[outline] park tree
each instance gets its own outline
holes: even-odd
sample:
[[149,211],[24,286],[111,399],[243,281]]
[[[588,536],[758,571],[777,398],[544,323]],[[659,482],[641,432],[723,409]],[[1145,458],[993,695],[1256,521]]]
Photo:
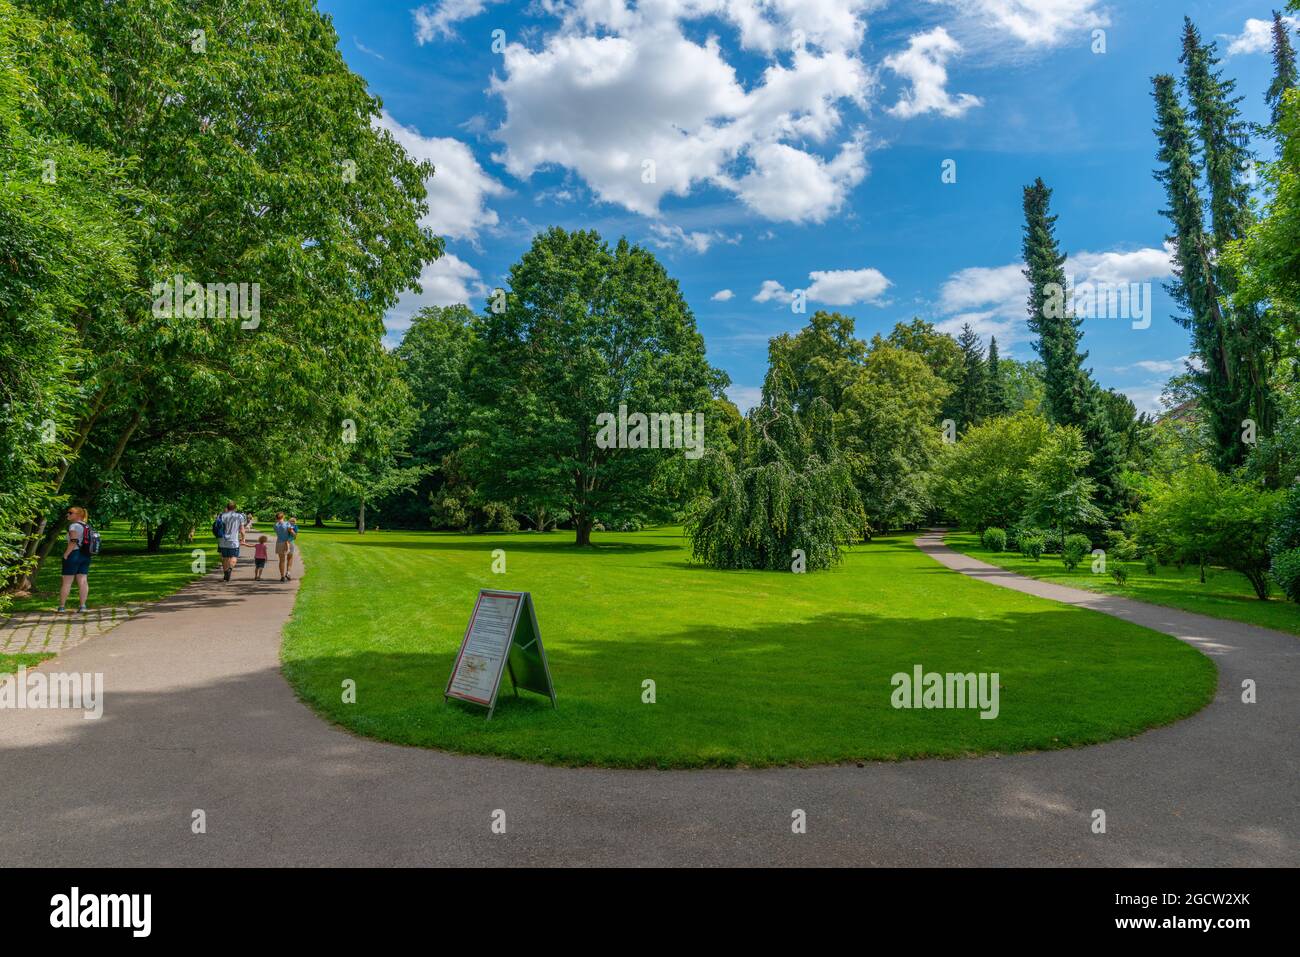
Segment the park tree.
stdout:
[[1060,249],[1055,234],[1057,217],[1050,213],[1051,191],[1040,178],[1024,189],[1024,273],[1029,283],[1029,327],[1038,336],[1035,347],[1043,363],[1046,411],[1050,421],[1059,426],[1072,426],[1080,431],[1086,447],[1091,450],[1089,473],[1103,512],[1111,519],[1122,513],[1127,499],[1122,476],[1126,466],[1120,441],[1111,426],[1100,390],[1083,363],[1088,353],[1079,351],[1081,318],[1076,314],[1066,294],[1065,255]]
[[788,371],[792,384],[791,398],[797,411],[809,410],[813,399],[824,398],[834,411],[841,409],[846,391],[858,376],[867,350],[866,343],[854,337],[854,321],[851,317],[819,310],[811,316],[807,325],[796,334],[783,333],[769,341],[768,357],[769,367],[784,366]]
[[[225,494],[238,494],[249,473],[237,463],[258,461],[299,440],[323,446],[337,433],[348,400],[382,363],[382,316],[442,246],[418,221],[426,211],[424,180],[433,170],[410,160],[390,135],[376,127],[381,105],[345,65],[331,23],[307,0],[133,0],[107,5],[91,0],[66,0],[58,9],[103,77],[102,93],[87,97],[60,80],[61,57],[48,58],[35,80],[51,97],[52,131],[113,159],[132,193],[121,212],[146,228],[122,282],[106,276],[75,317],[78,345],[85,360],[77,379],[87,390],[67,437],[75,454],[46,477],[52,498],[93,506],[148,436],[166,435],[179,442],[204,432],[224,436]],[[210,313],[201,290],[181,309],[158,308],[157,286],[179,275],[184,282],[255,285],[261,290],[257,320]],[[41,508],[28,523],[24,553],[40,557],[56,541],[61,527]],[[188,474],[159,494],[187,492]]]
[[985,392],[982,407],[982,418],[1004,415],[1012,408],[1008,392],[1008,388],[995,335],[991,336],[985,364]]
[[988,402],[989,385],[983,349],[973,328],[967,322],[963,326],[957,342],[962,354],[963,373],[956,395],[956,421],[962,430],[977,424],[983,420]]
[[843,407],[836,421],[842,447],[852,466],[854,480],[871,532],[922,522],[932,509],[930,493],[931,474],[941,453],[942,433],[935,424],[950,387],[933,373],[920,355],[876,338],[856,381],[846,390]]
[[948,395],[939,417],[958,420],[957,398],[965,375],[964,358],[960,347],[952,336],[939,332],[932,324],[915,317],[908,323],[897,323],[886,338],[890,344],[920,355],[934,374],[948,386]]
[[746,441],[730,456],[713,449],[705,457],[708,480],[706,492],[693,503],[685,525],[695,559],[716,568],[807,571],[829,568],[842,559],[842,548],[862,538],[865,522],[849,463],[839,450],[833,413],[825,399],[816,397],[805,412],[798,412],[788,395],[786,370],[779,366],[770,368],[764,382],[762,403],[747,415]]
[[35,563],[34,550],[26,547],[37,518],[54,505],[52,481],[80,451],[85,438],[75,433],[77,410],[89,402],[94,390],[89,371],[94,359],[78,348],[78,333],[90,305],[130,281],[132,253],[142,231],[123,210],[135,198],[114,158],[58,129],[58,118],[68,104],[106,96],[107,84],[84,39],[63,21],[46,20],[6,0],[0,0],[0,161],[5,169],[0,181],[0,587],[28,575]]
[[[1235,81],[1224,77],[1217,68],[1216,43],[1203,41],[1190,18],[1185,18],[1183,41],[1184,86],[1189,104],[1188,117],[1199,142],[1203,178],[1208,190],[1210,236],[1214,260],[1209,268],[1215,273],[1220,294],[1232,300],[1224,304],[1228,330],[1227,357],[1229,365],[1227,383],[1236,405],[1255,421],[1260,432],[1272,434],[1275,424],[1275,410],[1270,385],[1274,351],[1264,304],[1238,296],[1239,276],[1231,258],[1222,253],[1245,235],[1254,218],[1251,206],[1251,173],[1256,163],[1249,144],[1249,128],[1237,107],[1243,97],[1234,96]],[[1234,465],[1243,455],[1238,441],[1232,459]]]
[[622,239],[612,248],[594,231],[569,232],[556,227],[538,235],[520,261],[511,268],[508,289],[485,309],[470,360],[468,391],[472,405],[466,434],[468,465],[479,488],[489,499],[518,502],[524,511],[571,515],[577,545],[589,545],[594,525],[637,521],[658,506],[653,494],[655,475],[667,458],[697,454],[683,447],[625,447],[621,433],[614,448],[601,440],[601,415],[679,415],[678,445],[729,380],[706,362],[703,340],[678,286],[651,253]]
[[1280,121],[1286,93],[1297,86],[1297,69],[1295,52],[1290,27],[1279,11],[1272,12],[1272,54],[1274,69],[1274,75],[1266,94],[1266,101],[1270,108],[1272,122],[1275,128]]
[[1046,440],[1027,462],[1024,522],[1028,524],[1058,530],[1062,539],[1069,533],[1087,529],[1097,530],[1106,524],[1105,514],[1093,503],[1096,486],[1086,470],[1091,457],[1081,432],[1073,426],[1058,426],[1049,432]]
[[980,531],[990,526],[1006,528],[1016,523],[1027,509],[1029,492],[1029,463],[1048,441],[1050,426],[1044,417],[1026,410],[1005,417],[992,419],[967,431],[958,442],[945,446],[937,466],[934,492],[937,506],[965,526]]
[[1282,501],[1282,492],[1267,491],[1256,485],[1223,474],[1205,464],[1189,466],[1166,481],[1156,482],[1148,491],[1141,510],[1132,521],[1140,544],[1170,561],[1195,564],[1204,583],[1208,566],[1219,565],[1239,572],[1247,578],[1259,599],[1267,599],[1270,589],[1270,556],[1268,545]]

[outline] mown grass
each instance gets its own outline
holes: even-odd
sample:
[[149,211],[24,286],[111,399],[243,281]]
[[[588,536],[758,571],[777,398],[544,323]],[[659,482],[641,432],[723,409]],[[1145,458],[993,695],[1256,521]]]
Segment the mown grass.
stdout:
[[[1109,594],[1113,594],[1209,616],[1251,624],[1300,635],[1300,604],[1288,601],[1277,589],[1266,602],[1258,599],[1246,578],[1239,573],[1223,568],[1207,568],[1207,582],[1200,583],[1198,569],[1194,567],[1159,566],[1156,575],[1148,574],[1141,561],[1118,562],[1108,557],[1106,573],[1093,574],[1091,556],[1073,570],[1067,570],[1058,555],[1045,555],[1037,562],[1014,552],[994,553],[986,550],[975,532],[949,533],[944,540],[953,549],[991,564],[1037,579]],[[1128,572],[1127,585],[1119,586],[1108,572],[1117,564],[1122,565]]]
[[[884,538],[853,550],[837,570],[808,574],[717,571],[691,565],[680,529],[663,528],[628,534],[598,533],[595,548],[574,548],[571,533],[466,535],[407,532],[368,534],[336,529],[302,531],[306,573],[282,648],[283,670],[302,698],[327,718],[363,735],[400,743],[564,765],[685,767],[827,763],[1060,748],[1124,737],[1195,712],[1213,697],[1217,671],[1210,660],[1177,640],[1100,614],[1045,601],[960,576],[925,557],[907,537]],[[532,591],[558,697],[558,710],[535,694],[512,698],[506,678],[494,719],[482,709],[442,700],[449,674],[479,588]],[[1000,715],[983,721],[974,710],[904,710],[891,707],[891,676],[917,665],[938,672],[999,672]],[[493,549],[506,552],[506,574],[491,573]],[[643,703],[643,681],[655,681],[656,704]],[[342,686],[356,681],[356,703],[343,703]]]
[[[90,585],[89,604],[91,608],[109,608],[154,601],[171,594],[195,580],[192,550],[199,547],[205,551],[207,569],[219,567],[216,541],[210,535],[189,545],[165,544],[158,553],[147,553],[144,537],[132,536],[125,526],[101,528],[101,552],[93,558],[88,580]],[[5,611],[11,613],[54,610],[57,606],[61,579],[62,548],[56,546],[42,566],[30,596],[14,598]],[[68,605],[75,607],[78,599],[74,582]]]

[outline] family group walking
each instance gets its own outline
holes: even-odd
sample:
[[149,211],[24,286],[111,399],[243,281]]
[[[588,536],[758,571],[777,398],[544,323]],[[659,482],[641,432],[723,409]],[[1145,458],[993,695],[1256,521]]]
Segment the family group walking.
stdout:
[[[254,580],[262,580],[264,569],[268,559],[268,535],[262,534],[253,541],[255,517],[239,512],[234,502],[228,502],[225,510],[214,522],[213,531],[218,540],[218,549],[222,562],[223,582],[229,582],[239,559],[242,545],[249,544],[254,548]],[[276,551],[281,582],[291,579],[298,530],[296,518],[286,516],[284,512],[277,512],[274,530]]]
[[[92,559],[99,552],[100,535],[90,526],[85,508],[74,506],[65,512],[68,528],[62,560],[62,578],[57,613],[67,613],[66,604],[74,582],[78,588],[79,604],[77,613],[86,614],[89,589],[88,576]],[[241,547],[247,544],[254,548],[254,580],[262,580],[264,568],[268,559],[268,536],[264,534],[254,538],[254,516],[241,513],[233,502],[228,502],[225,511],[214,520],[213,532],[217,539],[222,563],[223,582],[229,582],[239,559]],[[292,574],[298,531],[297,519],[278,512],[274,526],[275,550],[278,560],[280,581],[288,581]]]

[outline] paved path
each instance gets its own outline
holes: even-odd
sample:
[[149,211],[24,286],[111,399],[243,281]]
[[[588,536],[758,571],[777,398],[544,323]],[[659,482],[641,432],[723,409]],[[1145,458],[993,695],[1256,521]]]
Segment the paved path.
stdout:
[[[67,711],[0,711],[0,863],[12,865],[337,865],[354,864],[781,865],[1298,865],[1297,736],[1300,712],[1300,639],[1275,632],[1086,593],[1055,595],[1180,635],[1214,657],[1220,668],[1219,697],[1197,716],[1131,739],[1078,750],[984,758],[748,771],[620,771],[552,768],[396,746],[359,739],[326,724],[296,700],[279,671],[280,628],[292,609],[297,583],[251,582],[244,567],[230,586],[211,575],[101,637],[72,649],[42,670],[104,672],[107,686],[105,714],[96,722]],[[929,554],[961,571],[1024,590],[1066,590],[1022,580],[950,552],[931,534],[918,541]],[[1238,690],[1244,676],[1259,681],[1259,704],[1241,705]],[[791,834],[791,811],[807,811],[807,834]],[[1106,810],[1107,834],[1090,833],[1091,811]],[[491,833],[492,813],[506,811],[507,833]],[[191,833],[195,809],[206,814],[206,834]]]
[[125,622],[140,609],[138,603],[110,608],[92,607],[86,614],[43,612],[19,613],[7,618],[0,619],[0,654],[39,653],[58,654]]

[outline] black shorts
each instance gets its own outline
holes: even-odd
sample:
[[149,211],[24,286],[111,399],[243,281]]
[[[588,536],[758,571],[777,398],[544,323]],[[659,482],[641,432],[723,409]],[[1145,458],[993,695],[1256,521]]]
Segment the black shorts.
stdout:
[[268,559],[255,559],[255,568],[260,569],[264,568]]
[[62,560],[62,575],[71,576],[88,574],[92,556],[83,554],[79,550],[75,550],[72,554]]

